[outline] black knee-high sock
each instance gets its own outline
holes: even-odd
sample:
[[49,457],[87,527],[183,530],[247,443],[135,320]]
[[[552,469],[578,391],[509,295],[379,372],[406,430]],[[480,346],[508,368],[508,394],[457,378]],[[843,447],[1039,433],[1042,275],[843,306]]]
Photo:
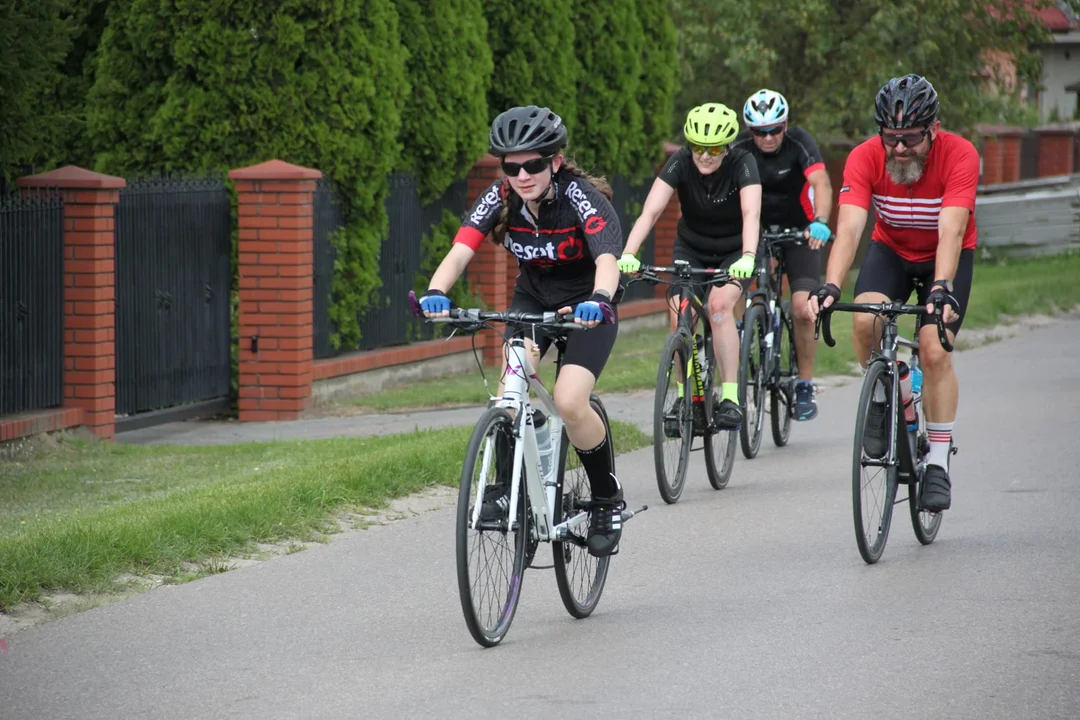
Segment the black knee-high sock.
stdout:
[[613,468],[610,456],[610,451],[606,437],[599,445],[589,450],[585,450],[575,447],[576,452],[589,479],[593,497],[605,499],[614,497],[619,488],[613,473]]

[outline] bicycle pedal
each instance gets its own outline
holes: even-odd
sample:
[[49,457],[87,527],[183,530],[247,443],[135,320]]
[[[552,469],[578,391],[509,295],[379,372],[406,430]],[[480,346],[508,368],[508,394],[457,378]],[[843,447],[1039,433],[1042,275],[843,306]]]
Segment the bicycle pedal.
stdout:
[[636,510],[626,510],[621,513],[621,517],[623,522],[627,521],[636,515],[642,513],[648,509],[648,505],[644,505]]

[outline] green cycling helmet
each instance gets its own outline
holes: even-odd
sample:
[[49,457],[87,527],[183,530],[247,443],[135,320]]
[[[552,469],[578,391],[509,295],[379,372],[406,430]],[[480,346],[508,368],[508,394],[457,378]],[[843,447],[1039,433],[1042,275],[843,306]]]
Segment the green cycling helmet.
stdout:
[[684,127],[684,135],[690,143],[706,146],[726,145],[734,140],[739,130],[738,118],[736,112],[721,103],[708,103],[698,106],[689,111]]

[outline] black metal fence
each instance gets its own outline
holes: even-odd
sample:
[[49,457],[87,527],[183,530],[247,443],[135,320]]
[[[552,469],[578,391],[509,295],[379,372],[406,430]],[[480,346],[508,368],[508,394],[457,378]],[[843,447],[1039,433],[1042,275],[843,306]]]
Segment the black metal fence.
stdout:
[[0,415],[57,406],[63,404],[64,343],[64,220],[62,203],[57,193],[35,192],[24,197],[0,195]]
[[230,388],[231,205],[227,189],[220,177],[132,179],[122,191],[116,214],[116,414],[127,415],[229,396]]
[[[406,173],[394,173],[389,178],[390,190],[386,203],[389,220],[389,232],[380,249],[379,272],[382,284],[374,303],[359,319],[361,334],[360,350],[403,344],[432,336],[431,327],[410,321],[407,297],[421,268],[423,237],[441,220],[445,209],[459,215],[467,208],[467,181],[463,178],[454,183],[439,200],[426,205],[420,201],[414,177]],[[332,357],[340,353],[330,344],[330,336],[336,330],[328,315],[335,251],[329,235],[342,226],[341,211],[334,198],[334,192],[328,182],[318,181],[314,201],[314,354],[316,358]]]
[[[628,237],[633,226],[640,215],[650,188],[649,184],[632,185],[624,178],[616,176],[610,182],[612,189],[612,203],[619,219],[620,227],[623,237]],[[643,282],[637,282],[626,287],[622,302],[655,297],[655,287]],[[641,264],[653,264],[655,256],[655,230],[650,230],[645,243],[638,254]]]

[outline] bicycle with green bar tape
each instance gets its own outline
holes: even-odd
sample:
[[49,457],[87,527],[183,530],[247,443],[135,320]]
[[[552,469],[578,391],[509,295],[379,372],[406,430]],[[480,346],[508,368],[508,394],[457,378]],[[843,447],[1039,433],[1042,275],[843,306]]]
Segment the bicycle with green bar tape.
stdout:
[[[527,361],[524,332],[543,333],[552,338],[558,352],[555,378],[562,367],[567,334],[588,329],[573,322],[573,316],[554,313],[491,312],[474,309],[451,308],[449,317],[430,318],[427,322],[450,324],[467,333],[493,328],[493,323],[502,323],[513,329],[505,338],[508,348],[502,396],[494,398],[477,423],[467,446],[459,487],[456,527],[456,555],[459,596],[467,627],[475,641],[486,648],[499,644],[508,632],[518,604],[525,568],[554,569],[560,596],[567,611],[575,618],[586,618],[596,608],[605,584],[611,557],[594,557],[587,552],[591,502],[589,481],[582,467],[568,468],[569,439],[553,399]],[[544,423],[551,448],[541,454],[536,421],[544,415],[533,408],[529,393],[534,393],[547,413]],[[601,400],[593,393],[589,403],[603,421],[614,470],[614,451],[609,419]],[[540,542],[552,543],[554,565],[540,567],[531,565]],[[620,513],[623,522],[648,509],[644,506]],[[413,314],[422,315],[415,293],[409,293]],[[509,488],[508,503],[484,503],[491,496],[504,497]],[[612,308],[602,303],[605,324],[613,321]]]
[[[947,352],[953,351],[940,311],[930,316],[923,305],[907,305],[900,302],[868,303],[838,303],[821,310],[815,329],[815,340],[821,332],[829,348],[835,346],[830,321],[832,312],[858,312],[878,314],[884,325],[879,346],[872,349],[861,390],[855,427],[853,455],[853,511],[856,539],[860,555],[867,564],[877,563],[882,554],[889,534],[894,504],[899,484],[907,485],[909,511],[915,535],[922,545],[930,544],[935,539],[941,524],[941,513],[924,511],[920,506],[919,497],[929,444],[922,404],[921,372],[918,355],[919,340],[909,340],[899,335],[898,316],[904,315],[931,317],[937,328],[939,341]],[[911,350],[910,365],[898,359],[898,347],[905,347]],[[911,399],[905,399],[909,380],[911,384]],[[883,484],[878,476],[884,472]],[[950,455],[958,451],[952,446]]]
[[788,443],[794,413],[795,382],[798,377],[798,368],[791,301],[782,299],[782,279],[785,272],[784,247],[805,245],[804,230],[771,226],[762,235],[756,271],[757,288],[748,295],[741,327],[740,358],[738,381],[740,403],[745,417],[740,430],[740,443],[743,454],[748,460],[757,456],[764,428],[765,402],[768,393],[772,436],[775,446],[782,447]]
[[[704,320],[701,335],[696,332],[698,318],[705,315],[705,307],[696,290],[730,282],[727,269],[693,269],[687,261],[676,260],[670,267],[644,265],[630,282],[665,283],[670,285],[667,292],[668,301],[678,312],[677,327],[666,339],[658,369],[654,408],[654,462],[659,493],[667,504],[678,502],[683,490],[694,438],[702,437],[705,454],[706,467],[710,483],[717,490],[725,488],[729,481],[734,459],[737,429],[720,429],[715,427],[714,417],[720,403],[720,388],[716,378],[718,365],[713,348],[711,324]],[[672,275],[671,279],[661,279],[660,273]],[[687,389],[690,393],[690,403],[685,402]]]

